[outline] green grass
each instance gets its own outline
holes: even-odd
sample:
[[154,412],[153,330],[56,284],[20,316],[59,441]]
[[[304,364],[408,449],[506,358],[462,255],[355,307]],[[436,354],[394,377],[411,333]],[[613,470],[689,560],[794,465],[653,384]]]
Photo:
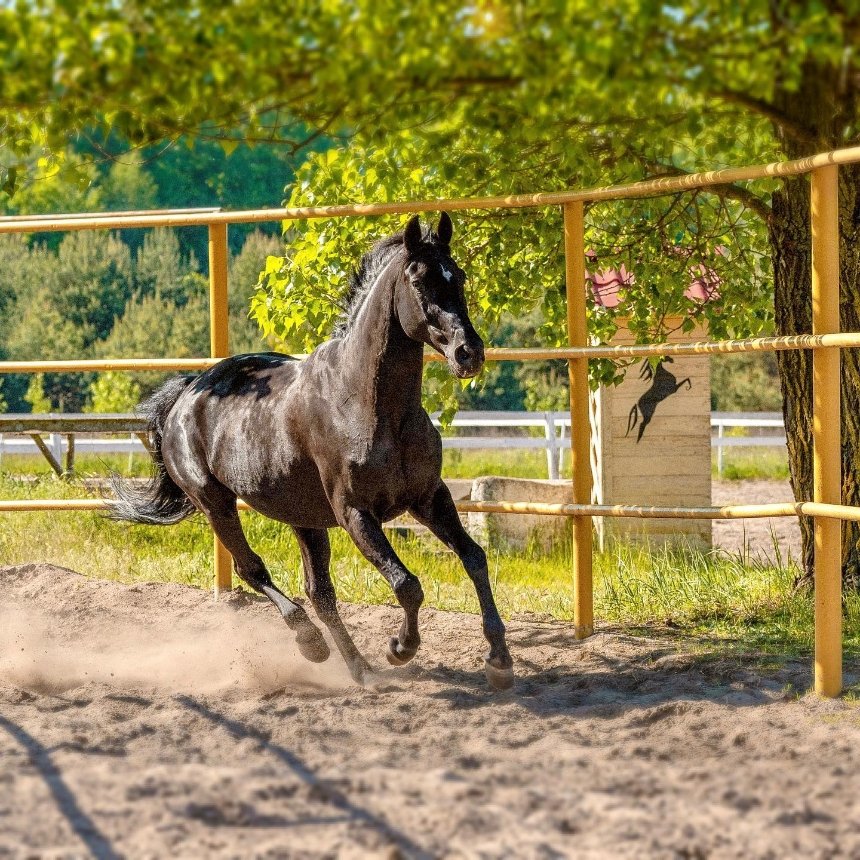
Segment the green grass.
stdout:
[[[75,458],[75,474],[77,478],[102,477],[112,471],[125,475],[138,476],[148,476],[151,464],[149,455],[133,454],[130,461],[128,454],[84,454]],[[24,455],[14,455],[4,454],[0,466],[0,475],[51,478],[55,475],[42,454]]]
[[[452,478],[474,478],[486,475],[504,475],[512,477],[545,479],[547,475],[546,454],[541,450],[469,450],[447,449],[443,452],[443,475]],[[755,478],[766,479],[788,479],[788,464],[784,451],[765,448],[733,448],[724,450],[723,479],[731,480]],[[81,477],[105,475],[109,470],[137,476],[148,475],[149,459],[145,455],[132,456],[130,470],[128,455],[111,455],[82,455],[77,458],[75,472]],[[41,455],[5,455],[0,466],[0,472],[14,475],[52,476],[50,467]],[[565,455],[561,477],[570,477],[570,457]],[[717,477],[715,453],[712,458],[712,476]]]
[[[546,479],[548,475],[546,454],[543,450],[525,449],[497,450],[499,449],[476,450],[444,449],[443,454],[443,476],[451,478],[473,478],[489,475],[502,475],[512,477]],[[570,458],[566,456],[562,471],[562,477],[570,478]]]
[[[724,449],[722,479],[727,480],[760,479],[785,480],[789,479],[789,469],[787,456],[785,450],[762,447],[754,448],[734,447]],[[712,456],[712,477],[718,478],[716,451]]]
[[[790,562],[761,563],[719,552],[662,549],[618,543],[595,555],[595,613],[599,621],[629,628],[676,630],[699,637],[714,638],[742,650],[808,655],[812,648],[813,621],[811,596],[792,589],[797,572]],[[200,518],[164,529],[109,522],[96,513],[0,514],[0,564],[47,561],[97,577],[126,581],[168,581],[210,587],[212,534]],[[548,554],[535,549],[504,555],[488,547],[490,572],[501,611],[507,617],[523,613],[564,620],[573,619],[570,545],[565,541]],[[421,577],[429,605],[442,609],[477,612],[474,590],[455,557],[431,539],[393,536],[392,542],[405,563]],[[363,603],[391,603],[393,598],[387,585],[340,530],[332,530],[333,574],[341,600]],[[300,556],[290,529],[254,514],[242,514],[250,542],[268,563],[275,579],[289,594],[301,594]],[[81,497],[87,493],[80,485],[52,479],[22,480],[0,475],[0,498]],[[848,594],[845,603],[845,645],[850,652],[860,652],[860,595]]]

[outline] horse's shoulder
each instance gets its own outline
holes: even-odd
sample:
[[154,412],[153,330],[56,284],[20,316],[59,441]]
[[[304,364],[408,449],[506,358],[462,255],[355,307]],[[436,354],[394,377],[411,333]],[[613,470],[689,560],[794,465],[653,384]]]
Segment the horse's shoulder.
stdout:
[[401,439],[413,438],[415,437],[428,438],[432,440],[441,438],[439,431],[433,423],[430,416],[425,409],[422,408],[410,414],[401,427]]

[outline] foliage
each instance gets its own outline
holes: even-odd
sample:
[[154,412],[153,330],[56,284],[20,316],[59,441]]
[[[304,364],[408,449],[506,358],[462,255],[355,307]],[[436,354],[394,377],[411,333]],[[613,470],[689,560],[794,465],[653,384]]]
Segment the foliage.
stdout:
[[[193,282],[196,289],[180,305],[156,293],[139,296],[129,303],[107,338],[98,344],[95,351],[98,357],[112,357],[120,355],[131,358],[172,357],[179,358],[204,356],[209,354],[209,313],[205,279],[194,273],[187,273],[181,277],[181,283]],[[137,402],[172,374],[151,372],[130,374],[130,378],[137,390]]]
[[[242,137],[253,141],[280,140],[299,148],[316,129],[349,128],[382,138],[395,126],[408,127],[464,103],[466,124],[479,132],[502,129],[524,149],[530,144],[547,161],[568,159],[570,128],[582,126],[607,156],[622,154],[629,144],[622,134],[608,140],[596,116],[625,127],[634,118],[654,137],[652,147],[673,138],[682,154],[687,141],[708,131],[704,155],[721,157],[756,129],[744,119],[755,100],[768,98],[775,84],[795,86],[805,61],[812,56],[839,66],[852,36],[850,13],[832,14],[826,3],[751,2],[742,4],[688,0],[670,5],[621,0],[608,8],[578,0],[552,0],[543,4],[439,3],[429,6],[364,0],[294,3],[285,9],[255,0],[216,5],[202,0],[117,4],[111,0],[37,0],[3,7],[0,36],[7,47],[0,66],[7,147],[5,184],[14,185],[9,169],[25,170],[35,153],[44,157],[43,169],[53,168],[71,132],[101,141],[118,132],[135,146],[194,134],[231,150]],[[308,128],[284,125],[298,116]]]
[[73,232],[64,238],[55,257],[36,248],[31,257],[45,277],[31,281],[28,291],[19,295],[18,308],[19,320],[9,340],[9,347],[21,358],[61,358],[74,354],[84,354],[93,342],[106,336],[132,292],[130,255],[127,247],[115,237],[107,233]]
[[164,228],[157,228],[146,232],[141,246],[135,260],[135,286],[138,297],[154,296],[180,306],[184,305],[188,299],[188,284],[183,282],[184,275],[189,271],[196,271],[196,260],[186,260],[182,258],[179,240],[175,231]]
[[264,269],[267,258],[282,253],[283,243],[278,237],[256,230],[249,234],[240,252],[231,258],[228,275],[229,293],[228,297],[230,350],[235,353],[254,352],[265,348],[261,330],[254,320],[250,318],[249,311],[250,300],[255,291],[260,272]]
[[[742,211],[736,204],[694,196],[687,201],[675,199],[667,209],[656,208],[653,203],[636,203],[625,212],[619,203],[604,208],[587,222],[587,242],[602,267],[635,271],[638,289],[627,291],[621,311],[640,340],[661,338],[675,326],[691,327],[696,317],[704,316],[715,336],[755,334],[770,318],[763,274],[767,270],[762,225],[749,219],[741,230]],[[469,296],[472,312],[481,328],[497,329],[503,320],[527,317],[537,309],[539,321],[518,346],[566,344],[561,223],[558,211],[516,212],[471,212],[458,217],[454,251],[470,275]],[[369,220],[299,221],[287,233],[287,257],[269,259],[251,310],[265,333],[296,349],[309,350],[327,336],[340,313],[350,271],[375,239],[398,228],[404,219],[385,218]],[[287,202],[289,206],[415,198],[452,197],[460,193],[460,172],[433,166],[433,146],[404,134],[386,147],[355,147],[313,155],[299,171]],[[720,284],[719,299],[703,304],[688,299],[684,292],[699,271]],[[591,306],[590,332],[603,341],[615,331],[615,313]],[[492,148],[477,154],[475,141],[452,136],[446,153],[454,160],[465,157],[454,146],[468,147],[469,158],[491,161]],[[611,382],[618,378],[618,369],[609,363],[592,362],[593,382]],[[506,177],[479,172],[484,178],[481,193],[498,194],[508,190]],[[558,401],[549,392],[534,390],[531,406]],[[451,393],[454,382],[439,382],[439,392]],[[553,383],[564,377],[559,368],[552,369]],[[726,219],[734,218],[734,233]]]
[[[312,156],[289,190],[294,203],[516,192],[629,180],[708,165],[766,160],[779,154],[775,91],[796,89],[810,60],[845,68],[856,13],[830,14],[821,3],[702,4],[691,0],[669,6],[625,0],[608,8],[560,0],[536,6],[491,4],[380,5],[368,1],[294,4],[287,12],[253,0],[214,7],[199,0],[141,6],[92,0],[70,6],[55,0],[0,11],[0,33],[13,50],[0,61],[4,91],[6,185],[59,169],[70,134],[78,134],[78,150],[90,159],[140,146],[156,172],[195,140],[187,186],[155,178],[163,195],[177,192],[179,205],[228,202],[229,188],[212,169],[216,147],[239,158],[252,157],[244,143],[277,143],[290,156],[338,131],[355,141],[348,153]],[[693,316],[706,316],[714,335],[756,333],[770,316],[763,224],[771,181],[655,200],[600,204],[588,213],[588,241],[602,268],[626,264],[637,276],[624,307],[639,339],[660,334],[669,315],[679,311],[685,327]],[[549,210],[543,215],[473,213],[461,222],[459,247],[478,286],[475,302],[486,329],[506,310],[515,316],[539,304],[546,315],[541,342],[558,342],[562,334],[558,214]],[[288,343],[317,341],[327,329],[347,269],[371,239],[395,227],[390,220],[374,228],[323,225],[317,253],[310,255],[310,232],[300,238],[295,272],[270,271],[271,306],[257,313],[267,332]],[[682,297],[692,272],[719,276],[721,299],[698,309]],[[304,315],[288,310],[311,285],[308,265],[317,266],[325,293]],[[612,333],[612,315],[594,313],[593,330],[601,339]],[[595,362],[595,379],[614,379],[617,370]],[[215,200],[193,197],[203,187]],[[279,32],[276,51],[270,33]]]
[[[810,60],[846,68],[857,10],[830,15],[825,3],[701,3],[691,0],[669,6],[624,0],[611,7],[561,0],[540,5],[479,3],[472,6],[321,2],[292,4],[288,12],[254,0],[216,6],[196,0],[142,6],[93,0],[71,6],[58,0],[41,1],[0,13],[0,33],[13,49],[2,61],[5,109],[6,183],[11,188],[24,171],[55,170],[71,133],[94,141],[94,153],[118,140],[137,147],[164,140],[163,165],[192,134],[208,171],[215,144],[230,153],[242,142],[279,141],[290,153],[319,140],[319,132],[343,130],[356,140],[349,156],[313,157],[291,188],[291,200],[398,199],[418,195],[502,193],[626,180],[701,166],[762,160],[779,154],[779,140],[773,135],[774,91],[796,89]],[[768,313],[762,223],[772,182],[656,201],[600,205],[589,216],[589,244],[598,251],[601,265],[633,264],[638,284],[628,297],[632,329],[643,337],[660,329],[668,312],[691,310],[681,300],[691,271],[713,270],[720,276],[723,296],[717,305],[700,309],[716,334],[756,331]],[[472,214],[465,247],[477,282],[494,275],[476,299],[492,323],[496,310],[520,301],[519,285],[487,265],[527,247],[555,272],[553,288],[560,288],[557,214],[509,217],[514,224],[539,221],[512,243],[514,229],[497,226],[500,236],[486,249],[479,242],[494,232],[474,222],[504,219]],[[361,245],[331,227],[314,260],[333,280],[324,289],[336,295],[344,267]],[[289,339],[295,319],[288,314],[268,321],[279,338]],[[305,323],[316,330],[327,313],[322,306],[309,310]],[[525,289],[524,303],[538,303],[540,276]],[[556,319],[548,318],[547,340],[557,338]],[[599,337],[611,330],[611,319],[594,327]],[[210,187],[212,180],[201,174],[193,188]],[[197,202],[183,192],[182,206]],[[534,277],[526,264],[521,281]]]
[[711,405],[715,411],[782,411],[782,402],[776,360],[772,353],[740,353],[715,356],[711,359]]
[[[168,139],[165,160],[176,151],[175,142],[194,134],[204,147],[216,140],[229,152],[241,141],[278,140],[305,145],[312,130],[347,129],[357,142],[349,158],[339,155],[333,164],[314,157],[290,193],[293,200],[390,199],[411,195],[500,193],[622,180],[714,163],[757,160],[777,154],[766,104],[776,83],[791,88],[809,55],[842,59],[846,35],[838,16],[827,17],[817,5],[780,9],[777,17],[768,3],[658,6],[627,0],[608,11],[583,2],[504,6],[494,4],[379,7],[368,2],[294,4],[287,13],[250,0],[216,8],[190,0],[147,10],[95,0],[76,5],[74,27],[64,4],[41,0],[33,14],[3,21],[8,41],[39,45],[33,56],[18,56],[13,80],[33,106],[17,167],[24,169],[32,149],[46,146],[53,154],[72,128],[102,142],[118,134],[133,145]],[[643,337],[661,327],[666,311],[678,308],[691,268],[715,268],[726,290],[718,307],[702,309],[717,333],[736,327],[753,332],[767,314],[760,218],[770,184],[720,190],[720,196],[693,194],[665,203],[603,204],[590,219],[590,243],[600,250],[600,264],[634,263],[638,284],[630,311],[633,329]],[[535,238],[559,288],[557,215],[549,212],[532,234],[527,228],[516,245],[508,228],[494,245],[478,252],[481,231],[469,230],[468,252],[476,255],[475,280],[502,249],[509,258]],[[477,302],[508,305],[520,287],[492,269],[495,282]],[[334,265],[354,258],[354,242],[324,246],[321,256],[335,254]],[[539,277],[524,298],[538,304]],[[547,340],[557,339],[556,319],[549,318]],[[325,290],[337,292],[340,276],[335,272]],[[612,329],[609,321],[595,326],[600,337]],[[311,328],[322,309],[308,311]],[[99,92],[98,111],[93,109],[91,93]],[[275,52],[269,34],[281,35]],[[138,74],[144,56],[149,75]],[[41,47],[57,44],[57,55]],[[288,326],[277,336],[291,338]]]
[[[0,194],[0,203],[5,214],[45,214],[96,211],[101,207],[101,197],[98,182],[98,169],[74,153],[69,153],[66,159],[66,168],[62,175],[39,170],[28,175],[28,181],[23,182],[13,196]],[[31,238],[33,244],[46,245],[51,251],[56,251],[63,237],[62,233],[36,233]]]
[[159,190],[155,180],[139,161],[114,161],[99,183],[99,206],[105,211],[130,211],[156,208]]
[[[22,254],[14,264],[15,306],[10,315],[4,348],[9,357],[22,360],[35,359],[59,359],[71,356],[84,358],[92,354],[93,343],[107,336],[132,293],[131,260],[128,248],[116,237],[106,233],[72,232],[63,239],[56,254],[38,246]],[[78,375],[48,374],[44,381],[45,393],[54,405],[61,410],[76,411],[83,405],[82,391],[89,382]]]
[[30,405],[32,413],[42,414],[51,412],[51,401],[46,397],[44,387],[44,374],[37,373],[32,375],[24,399]]
[[141,385],[128,374],[112,371],[108,371],[98,375],[89,388],[90,402],[86,411],[96,413],[120,413],[131,412],[141,401]]
[[[30,245],[20,236],[0,236],[0,358],[23,360],[74,357],[196,357],[209,355],[208,280],[195,269],[195,260],[183,256],[175,233],[164,231],[149,231],[135,256],[120,238],[104,233],[68,233],[54,252],[43,244]],[[96,397],[89,409],[123,412],[164,378],[163,374],[120,375],[45,374],[29,395],[39,395],[42,410],[76,411],[85,408],[91,397]],[[245,290],[234,281],[230,314],[231,340],[234,349],[260,349],[259,328],[249,321],[242,295],[248,296],[251,270],[258,271],[267,253],[280,245],[279,240],[255,232],[241,253],[231,260],[231,277],[245,279]],[[3,377],[0,392],[13,412],[33,407],[26,393],[33,378],[23,374]]]
[[[400,229],[403,218],[297,221],[287,234],[288,257],[269,257],[251,308],[266,337],[274,337],[289,349],[307,351],[326,338],[344,309],[343,300],[350,273],[375,240]],[[511,314],[525,313],[542,299],[547,322],[558,314],[561,272],[558,256],[541,251],[542,234],[536,222],[516,212],[500,219],[477,211],[458,220],[454,241],[455,253],[471,276],[467,292],[471,313],[489,326],[500,321],[502,306],[493,302],[493,283],[504,283],[506,292],[505,310]],[[397,149],[331,150],[314,156],[301,168],[287,204],[291,206],[311,205],[318,200],[316,185],[324,175],[328,203],[343,203],[369,199],[385,202],[395,189],[414,198],[456,194],[456,177],[421,167],[423,157],[413,138],[402,134]],[[435,391],[437,404],[451,404],[456,384],[442,367],[429,366],[429,391]],[[487,277],[490,258],[494,262],[492,279]],[[547,217],[559,228],[558,214]]]

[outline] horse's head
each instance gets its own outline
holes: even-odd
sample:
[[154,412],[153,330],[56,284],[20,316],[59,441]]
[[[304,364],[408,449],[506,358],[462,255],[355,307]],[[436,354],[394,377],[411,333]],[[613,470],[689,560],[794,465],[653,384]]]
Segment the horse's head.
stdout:
[[443,212],[435,233],[423,237],[418,215],[411,218],[403,234],[406,261],[395,298],[397,315],[404,332],[414,340],[428,344],[444,355],[452,372],[460,378],[473,377],[479,373],[484,364],[484,343],[471,324],[464,295],[465,274],[451,257],[450,244],[453,229],[450,217]]

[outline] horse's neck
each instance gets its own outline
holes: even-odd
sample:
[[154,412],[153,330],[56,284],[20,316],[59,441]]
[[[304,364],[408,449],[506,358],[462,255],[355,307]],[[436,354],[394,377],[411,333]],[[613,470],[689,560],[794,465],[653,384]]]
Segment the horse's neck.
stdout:
[[396,316],[394,308],[395,279],[384,270],[373,287],[346,335],[344,344],[345,372],[350,375],[351,388],[380,416],[385,416],[397,422],[403,414],[421,406],[421,384],[423,369],[423,346],[405,334]]

